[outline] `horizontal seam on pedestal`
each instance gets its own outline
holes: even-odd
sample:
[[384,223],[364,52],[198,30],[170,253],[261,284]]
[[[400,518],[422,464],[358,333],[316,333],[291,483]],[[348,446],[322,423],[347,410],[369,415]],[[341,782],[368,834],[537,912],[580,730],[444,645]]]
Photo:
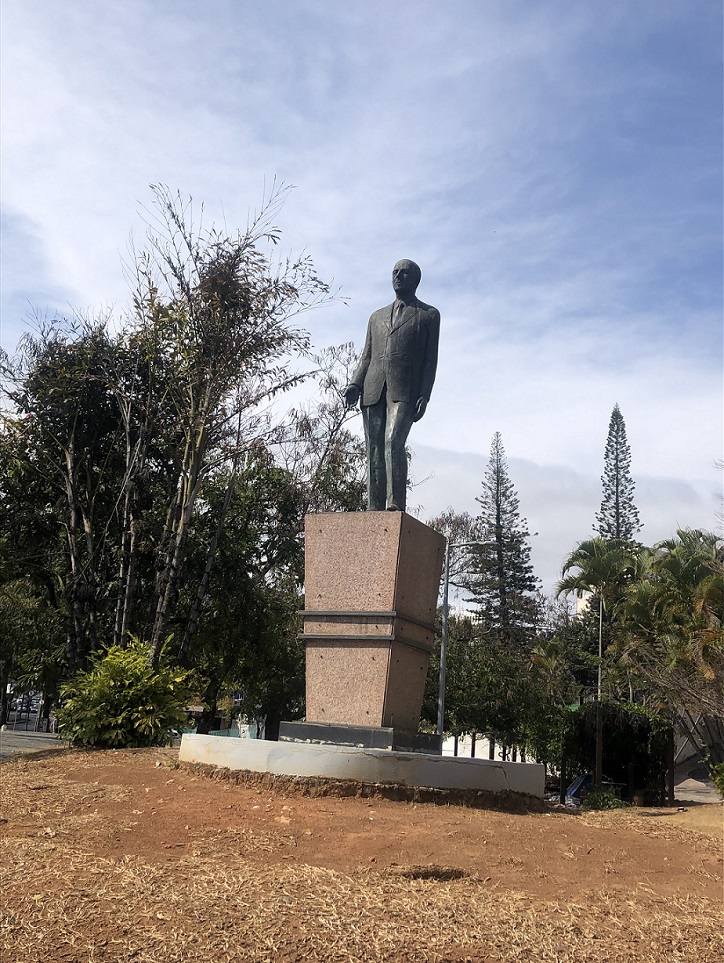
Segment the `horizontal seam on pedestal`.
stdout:
[[359,611],[325,610],[313,611],[315,610],[302,610],[298,613],[305,619],[344,618],[356,618],[361,617],[398,619],[423,628],[429,631],[435,632],[435,624],[410,617],[396,610],[390,611],[371,611],[367,610]]
[[364,634],[336,635],[329,633],[299,633],[297,638],[307,640],[337,642],[395,642],[428,653],[432,652],[433,647],[405,638],[399,637],[393,634]]

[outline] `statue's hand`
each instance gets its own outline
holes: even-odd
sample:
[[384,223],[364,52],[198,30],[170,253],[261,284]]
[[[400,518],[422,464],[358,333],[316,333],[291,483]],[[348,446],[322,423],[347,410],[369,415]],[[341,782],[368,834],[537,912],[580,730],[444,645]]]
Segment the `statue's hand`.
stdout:
[[348,409],[354,408],[358,403],[360,396],[360,390],[358,386],[354,384],[349,384],[344,390],[342,394],[345,401],[345,408]]
[[425,413],[427,405],[427,401],[423,396],[417,400],[415,414],[413,421],[416,422],[420,420]]

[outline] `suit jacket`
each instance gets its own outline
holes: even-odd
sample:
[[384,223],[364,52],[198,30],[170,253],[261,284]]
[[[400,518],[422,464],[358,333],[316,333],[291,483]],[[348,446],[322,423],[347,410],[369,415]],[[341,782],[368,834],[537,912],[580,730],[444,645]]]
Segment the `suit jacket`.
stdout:
[[351,382],[361,389],[361,406],[370,406],[379,401],[385,383],[390,400],[414,403],[421,397],[429,401],[436,373],[438,351],[440,316],[437,309],[416,299],[413,304],[406,306],[392,327],[394,303],[374,312],[369,319],[365,345]]

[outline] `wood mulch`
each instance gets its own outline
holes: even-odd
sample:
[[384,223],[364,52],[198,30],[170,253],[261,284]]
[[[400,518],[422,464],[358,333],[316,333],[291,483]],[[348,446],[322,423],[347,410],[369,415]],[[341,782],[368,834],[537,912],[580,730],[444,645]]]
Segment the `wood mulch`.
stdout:
[[86,753],[57,749],[19,756],[0,765],[0,821],[3,959],[33,963],[214,963],[378,961],[587,963],[719,963],[724,957],[723,867],[724,809],[721,805],[686,807],[685,811],[634,809],[585,814],[551,811],[521,799],[469,801],[439,794],[393,799],[394,792],[236,776],[178,764],[176,749]]

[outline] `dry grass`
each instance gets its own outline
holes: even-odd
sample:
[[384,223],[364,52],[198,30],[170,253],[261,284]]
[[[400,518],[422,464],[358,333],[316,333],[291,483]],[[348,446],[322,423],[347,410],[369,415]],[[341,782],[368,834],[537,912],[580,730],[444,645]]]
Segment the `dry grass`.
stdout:
[[138,859],[104,860],[76,851],[59,852],[56,843],[43,839],[4,850],[18,872],[35,884],[8,900],[2,934],[8,957],[30,963],[133,960],[142,963],[186,963],[194,958],[226,963],[234,961],[351,960],[497,960],[576,961],[595,963],[626,961],[721,961],[721,907],[702,899],[656,900],[640,885],[625,902],[603,890],[596,905],[555,902],[540,903],[520,894],[491,891],[482,879],[448,879],[449,872],[399,870],[393,874],[359,873],[349,876],[314,867],[296,866],[268,869],[248,865],[243,858],[218,864],[208,853],[183,858],[173,874]]
[[[1,766],[2,812],[14,831],[2,840],[3,905],[1,938],[5,959],[26,963],[237,963],[311,961],[436,961],[516,961],[596,963],[720,963],[724,957],[722,902],[699,894],[667,897],[635,879],[625,891],[600,888],[595,901],[535,897],[455,866],[408,865],[343,873],[291,860],[297,843],[289,828],[226,828],[217,834],[188,827],[191,844],[170,866],[137,856],[106,859],[91,842],[84,847],[84,834],[102,818],[100,800],[134,806],[129,789],[83,781],[83,769],[97,764],[97,757],[78,758],[71,781],[66,770],[55,771],[52,759],[40,767],[27,760]],[[719,850],[711,839],[694,839],[673,828],[628,812],[624,818],[642,823],[646,832],[664,833],[671,846],[691,846],[708,855]],[[620,825],[620,813],[583,816],[599,829]],[[131,808],[121,822],[133,833],[134,815]]]

